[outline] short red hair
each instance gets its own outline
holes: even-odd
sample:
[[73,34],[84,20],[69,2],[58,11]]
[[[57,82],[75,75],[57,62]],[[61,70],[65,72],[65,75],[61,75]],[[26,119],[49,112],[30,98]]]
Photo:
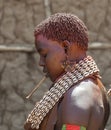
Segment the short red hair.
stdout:
[[58,13],[53,15],[52,15],[48,18],[42,22],[38,25],[37,26],[35,29],[35,38],[38,35],[42,34],[44,36],[48,39],[55,40],[59,42],[61,42],[66,40],[70,42],[77,43],[77,45],[81,48],[85,50],[87,50],[88,46],[88,35],[87,28],[83,22],[76,16],[72,14],[68,13]]

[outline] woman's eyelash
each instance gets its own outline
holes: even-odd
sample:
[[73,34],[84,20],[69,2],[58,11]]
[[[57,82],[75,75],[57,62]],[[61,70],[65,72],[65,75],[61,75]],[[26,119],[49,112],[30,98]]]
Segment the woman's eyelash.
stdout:
[[48,55],[44,54],[43,57],[46,57]]

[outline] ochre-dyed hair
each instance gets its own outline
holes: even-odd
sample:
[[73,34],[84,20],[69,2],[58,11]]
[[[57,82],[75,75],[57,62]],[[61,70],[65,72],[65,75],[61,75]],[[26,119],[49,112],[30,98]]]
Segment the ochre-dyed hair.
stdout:
[[76,16],[72,14],[68,13],[58,13],[53,15],[52,15],[48,18],[42,22],[38,25],[37,26],[35,29],[35,37],[41,34],[47,38],[48,39],[55,40],[59,42],[65,41],[66,40],[72,43],[77,43],[78,46],[83,49],[87,50],[88,46],[88,35],[87,28],[81,20]]

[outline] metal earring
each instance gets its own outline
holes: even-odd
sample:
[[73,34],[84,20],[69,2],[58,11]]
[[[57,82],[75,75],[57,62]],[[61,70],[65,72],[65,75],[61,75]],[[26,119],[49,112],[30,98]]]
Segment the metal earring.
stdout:
[[61,66],[65,71],[66,72],[72,72],[75,66],[76,62],[74,61],[70,61],[68,57],[69,56],[66,56],[66,60],[64,62],[63,61]]

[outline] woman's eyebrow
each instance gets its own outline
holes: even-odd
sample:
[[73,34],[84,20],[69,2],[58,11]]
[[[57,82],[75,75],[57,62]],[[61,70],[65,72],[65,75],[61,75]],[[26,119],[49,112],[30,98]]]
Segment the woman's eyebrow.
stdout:
[[42,48],[38,48],[37,51],[38,52],[40,53],[44,50]]
[[44,48],[38,48],[37,51],[39,53],[45,53],[47,50]]

